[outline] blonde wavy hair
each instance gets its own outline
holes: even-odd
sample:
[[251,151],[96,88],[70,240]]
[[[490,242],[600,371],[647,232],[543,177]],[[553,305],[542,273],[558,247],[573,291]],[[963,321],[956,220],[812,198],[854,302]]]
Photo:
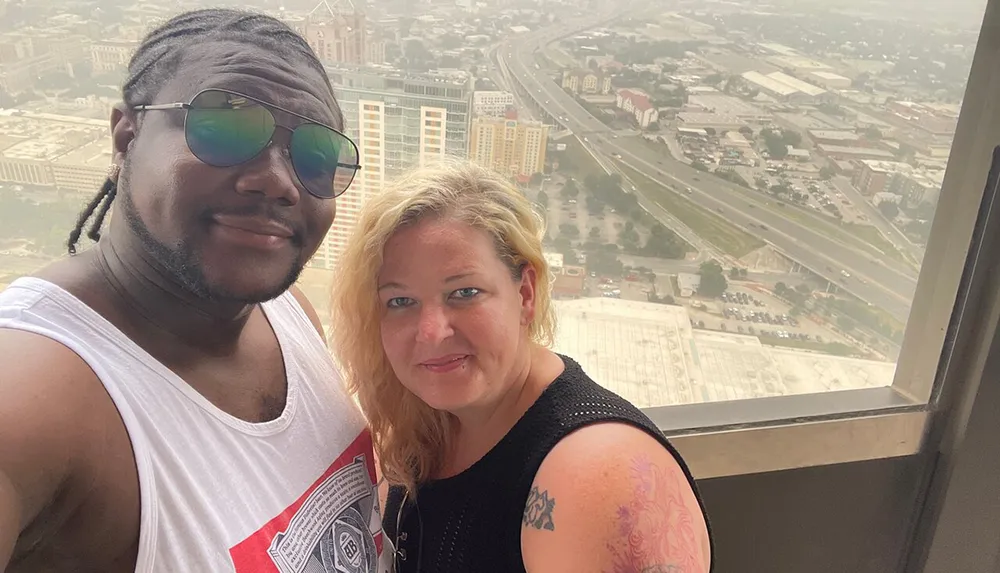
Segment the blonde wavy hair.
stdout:
[[451,442],[452,415],[431,408],[403,386],[394,372],[383,349],[380,330],[383,309],[376,292],[385,245],[398,229],[430,217],[462,222],[487,233],[493,239],[498,256],[510,269],[513,277],[518,277],[525,263],[536,269],[535,314],[527,333],[533,343],[546,347],[552,344],[555,322],[551,301],[551,275],[543,254],[544,221],[523,193],[499,175],[470,162],[451,160],[416,169],[395,181],[365,204],[338,264],[331,305],[333,349],[350,391],[355,395],[369,423],[382,474],[390,484],[403,485],[414,495],[417,484],[427,481],[440,466]]

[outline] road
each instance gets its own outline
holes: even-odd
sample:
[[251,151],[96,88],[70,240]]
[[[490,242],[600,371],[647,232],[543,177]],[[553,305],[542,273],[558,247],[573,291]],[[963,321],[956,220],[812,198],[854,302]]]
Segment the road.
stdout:
[[837,190],[844,194],[869,220],[897,249],[918,264],[922,261],[924,253],[922,249],[916,245],[901,231],[884,217],[881,212],[856,189],[846,177],[838,176],[831,180]]
[[[601,23],[606,17],[597,16],[585,22],[569,23],[518,37],[517,43],[508,42],[499,48],[496,56],[508,68],[524,91],[554,121],[577,133],[588,133],[583,142],[599,154],[621,153],[623,163],[656,181],[692,188],[692,194],[680,194],[702,207],[718,214],[771,244],[783,254],[863,300],[883,308],[903,322],[907,319],[916,283],[916,271],[904,263],[882,255],[877,249],[863,244],[849,245],[837,242],[829,231],[824,234],[824,222],[819,219],[805,223],[779,215],[763,196],[755,197],[742,189],[694,169],[646,146],[644,142],[624,138],[610,139],[611,131],[540,71],[534,68],[532,53],[539,47],[554,40]],[[645,199],[657,203],[655,193],[645,193]],[[661,193],[675,192],[663,187]]]

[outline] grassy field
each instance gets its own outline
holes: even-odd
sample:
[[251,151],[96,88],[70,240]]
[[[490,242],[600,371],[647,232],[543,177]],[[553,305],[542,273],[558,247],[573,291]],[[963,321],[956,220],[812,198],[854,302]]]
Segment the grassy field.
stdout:
[[[831,238],[840,242],[862,248],[868,246],[876,248],[895,260],[909,264],[913,264],[888,241],[874,226],[840,222],[824,215],[818,214],[799,206],[786,202],[784,207],[777,207],[777,199],[770,198],[765,208],[784,217],[823,232],[830,232]],[[749,198],[760,200],[766,198],[760,191],[739,186],[731,186]],[[645,145],[649,148],[660,152],[664,151],[662,145],[643,140]]]
[[732,256],[740,258],[765,245],[763,241],[734,226],[722,218],[698,206],[674,192],[667,189],[631,168],[621,166],[623,174],[634,182],[636,186],[646,192],[648,197],[655,200],[665,209],[681,220],[700,237]]
[[583,148],[577,139],[575,137],[562,140],[566,143],[567,147],[565,151],[556,153],[561,154],[560,161],[560,171],[565,173],[570,174],[582,184],[583,180],[589,175],[606,175],[606,173],[587,150]]

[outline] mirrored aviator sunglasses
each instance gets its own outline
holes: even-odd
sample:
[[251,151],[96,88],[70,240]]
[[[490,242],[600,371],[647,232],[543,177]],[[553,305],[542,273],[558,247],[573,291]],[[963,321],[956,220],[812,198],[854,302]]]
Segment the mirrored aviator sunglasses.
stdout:
[[[185,110],[184,132],[188,148],[201,162],[216,167],[230,167],[250,162],[270,145],[277,127],[288,130],[292,133],[287,148],[293,169],[301,184],[310,194],[323,199],[335,198],[347,190],[360,167],[357,146],[350,138],[333,128],[291,111],[240,93],[219,89],[210,89],[199,92],[189,103],[139,105],[134,107],[134,111]],[[272,110],[279,111],[304,121],[292,129],[277,124]]]

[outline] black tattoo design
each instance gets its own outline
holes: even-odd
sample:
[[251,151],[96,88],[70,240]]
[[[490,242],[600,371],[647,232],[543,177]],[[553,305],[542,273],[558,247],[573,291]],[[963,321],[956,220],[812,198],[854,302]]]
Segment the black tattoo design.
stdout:
[[555,503],[555,499],[549,496],[547,490],[540,491],[536,485],[530,492],[524,512],[523,517],[523,524],[527,527],[532,527],[539,530],[554,530],[553,513]]

